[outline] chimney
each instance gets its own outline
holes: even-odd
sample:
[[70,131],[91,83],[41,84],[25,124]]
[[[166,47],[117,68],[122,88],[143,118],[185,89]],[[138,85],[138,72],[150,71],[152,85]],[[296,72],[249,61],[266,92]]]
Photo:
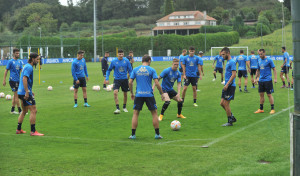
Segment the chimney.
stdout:
[[203,11],[204,16],[204,20],[206,20],[207,15],[206,11]]

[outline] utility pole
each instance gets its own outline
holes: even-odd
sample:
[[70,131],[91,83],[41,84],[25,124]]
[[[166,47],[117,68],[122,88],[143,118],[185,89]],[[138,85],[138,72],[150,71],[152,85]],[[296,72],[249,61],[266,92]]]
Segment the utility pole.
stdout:
[[97,54],[97,49],[96,40],[97,42],[96,37],[96,0],[94,0],[94,62],[96,62]]

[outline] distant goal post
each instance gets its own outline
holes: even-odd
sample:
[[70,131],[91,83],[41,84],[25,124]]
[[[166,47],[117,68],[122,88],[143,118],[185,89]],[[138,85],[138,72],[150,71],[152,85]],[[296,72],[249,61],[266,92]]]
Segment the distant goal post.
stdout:
[[[248,59],[249,53],[248,46],[242,46],[240,47],[227,47],[230,49],[242,49],[246,50],[246,53],[245,53],[247,56]],[[211,59],[217,54],[214,54],[213,50],[219,49],[218,52],[218,54],[220,50],[224,48],[225,47],[211,47]],[[233,55],[231,54],[233,57],[235,55],[235,52]],[[232,50],[231,53],[233,53]],[[236,54],[236,55],[240,55],[238,54]]]

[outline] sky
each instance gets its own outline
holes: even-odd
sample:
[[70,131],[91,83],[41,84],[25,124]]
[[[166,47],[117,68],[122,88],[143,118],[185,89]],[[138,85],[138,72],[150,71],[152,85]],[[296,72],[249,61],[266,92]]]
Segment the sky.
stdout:
[[[67,6],[68,5],[67,2],[69,0],[59,0],[62,5]],[[77,0],[73,0],[74,6],[77,2]]]

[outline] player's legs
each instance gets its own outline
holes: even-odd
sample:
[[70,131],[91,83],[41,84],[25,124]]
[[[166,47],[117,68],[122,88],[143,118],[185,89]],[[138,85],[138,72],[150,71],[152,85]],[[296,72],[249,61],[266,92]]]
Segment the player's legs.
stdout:
[[[118,95],[118,91],[116,88],[114,91],[114,100],[116,105],[119,105]],[[117,109],[119,109],[118,106]]]
[[157,115],[157,109],[153,110],[150,111],[152,115],[153,119],[153,126],[155,130],[155,139],[160,139],[164,138],[160,135],[159,128],[159,121]]
[[132,129],[136,129],[138,125],[138,120],[139,112],[141,111],[137,110],[135,110],[133,111],[132,124]]
[[219,74],[221,74],[221,81],[223,82],[224,79],[223,72]]
[[222,125],[223,126],[232,126],[235,121],[236,123],[236,120],[234,116],[232,114],[230,106],[230,101],[232,100],[226,100],[223,98],[222,97],[220,104],[222,106],[226,113],[228,121],[226,121],[228,122]]
[[285,88],[285,80],[283,76],[284,73],[283,70],[280,72],[280,77],[283,83],[283,86],[280,88]]
[[285,76],[287,80],[288,84],[288,88],[290,88],[290,78],[289,80],[288,70],[286,74],[285,72]]
[[253,74],[250,75],[251,77],[252,88],[255,88],[253,76]]
[[[195,101],[197,99],[197,86],[192,86],[193,92],[193,97]],[[197,102],[193,102],[195,103]]]
[[30,135],[35,136],[42,136],[45,134],[38,133],[35,128],[36,118],[37,110],[36,105],[30,105],[32,106],[28,106],[28,108],[30,111],[30,117],[31,131]]
[[184,86],[182,94],[182,96],[183,102],[184,100],[188,86]]
[[[24,107],[23,101],[21,101],[22,112],[20,114],[18,118],[18,123],[21,123],[21,125],[23,121],[25,116],[28,111],[28,109],[25,105]],[[20,129],[21,131],[21,128]]]
[[248,77],[245,77],[244,86],[244,91],[247,92],[247,87],[248,81]]
[[159,117],[159,121],[161,121],[163,119],[164,113],[170,104],[171,102],[170,103],[170,98],[168,94],[165,96],[165,101],[162,107],[161,113],[160,113]]
[[243,77],[239,77],[239,79],[238,83],[240,92],[242,92],[241,87],[241,78]]
[[259,93],[260,97],[260,104],[262,104],[263,105],[265,100],[264,97],[264,92],[260,92],[262,93]]
[[274,114],[275,113],[274,106],[274,99],[271,93],[267,94],[267,96],[268,96],[271,107],[271,109],[270,114]]
[[127,111],[126,105],[128,97],[127,91],[122,93],[125,95],[124,96],[123,103],[123,110],[124,112],[128,112],[128,109]]
[[214,69],[213,73],[214,77],[213,81],[215,81],[216,77],[216,71]]
[[74,107],[75,109],[78,105],[77,106],[78,92],[78,88],[75,87],[74,90],[74,103],[75,103]]
[[86,87],[82,87],[83,94],[84,102],[84,106],[86,107],[90,107],[90,106],[87,102],[87,88]]

